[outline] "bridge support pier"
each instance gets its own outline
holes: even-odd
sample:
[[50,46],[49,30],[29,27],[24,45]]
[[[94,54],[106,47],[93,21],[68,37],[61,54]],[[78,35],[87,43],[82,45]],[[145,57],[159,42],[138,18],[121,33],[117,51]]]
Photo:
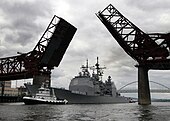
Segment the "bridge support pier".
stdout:
[[141,105],[147,105],[151,104],[150,89],[149,85],[148,72],[149,69],[147,67],[141,66],[139,64],[138,69],[138,104]]
[[1,96],[5,95],[4,94],[5,82],[6,81],[2,81],[0,84],[1,84]]
[[51,75],[49,74],[37,74],[39,75],[34,75],[33,80],[33,85],[36,85],[40,87],[40,85],[41,87],[44,82],[45,85],[43,86],[50,87],[51,85]]

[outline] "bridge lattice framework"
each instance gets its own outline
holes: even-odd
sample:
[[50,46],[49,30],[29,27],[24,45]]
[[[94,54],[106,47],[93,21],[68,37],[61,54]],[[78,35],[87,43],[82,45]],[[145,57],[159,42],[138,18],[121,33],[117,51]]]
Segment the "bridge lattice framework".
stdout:
[[107,29],[120,45],[128,55],[138,62],[138,64],[134,66],[138,67],[138,103],[142,105],[149,104],[151,104],[150,89],[149,85],[148,72],[150,69],[161,70],[169,70],[170,68],[170,33],[146,33],[144,32],[139,28],[120,13],[114,6],[110,4],[104,10],[100,11],[96,14],[97,16],[105,26]]

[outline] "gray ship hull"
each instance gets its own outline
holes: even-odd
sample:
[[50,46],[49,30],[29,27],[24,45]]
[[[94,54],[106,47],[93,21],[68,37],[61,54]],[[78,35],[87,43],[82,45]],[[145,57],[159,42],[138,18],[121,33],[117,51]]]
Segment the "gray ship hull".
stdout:
[[[104,104],[121,103],[129,103],[131,100],[128,98],[120,96],[113,97],[111,96],[93,96],[81,94],[72,93],[71,91],[63,89],[57,88],[53,88],[55,94],[58,99],[66,99],[68,102],[68,104]],[[37,89],[38,91],[38,86],[32,85],[25,85],[30,93],[31,95],[35,95],[36,91]]]
[[58,97],[60,99],[66,99],[68,102],[68,104],[105,104],[120,103],[128,103],[130,102],[128,98],[123,97],[119,96],[115,97],[109,96],[92,96],[80,94],[72,93],[71,91],[63,89],[55,88],[54,87],[54,91],[57,98]]

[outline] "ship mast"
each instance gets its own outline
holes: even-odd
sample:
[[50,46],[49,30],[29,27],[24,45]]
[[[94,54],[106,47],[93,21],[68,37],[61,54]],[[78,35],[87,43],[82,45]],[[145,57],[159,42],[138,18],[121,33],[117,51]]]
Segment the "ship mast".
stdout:
[[86,61],[86,66],[82,65],[81,69],[82,67],[83,76],[90,76],[90,74],[88,70],[89,66],[88,68],[88,58]]
[[98,60],[98,56],[97,58],[97,63],[95,64],[97,72],[97,76],[99,76],[100,72],[99,61]]
[[97,59],[97,63],[95,64],[96,68],[95,69],[97,70],[97,74],[96,74],[99,80],[102,80],[103,73],[103,69],[106,69],[106,67],[100,67],[99,60],[98,56]]
[[88,58],[86,61],[86,69],[90,68],[88,66]]

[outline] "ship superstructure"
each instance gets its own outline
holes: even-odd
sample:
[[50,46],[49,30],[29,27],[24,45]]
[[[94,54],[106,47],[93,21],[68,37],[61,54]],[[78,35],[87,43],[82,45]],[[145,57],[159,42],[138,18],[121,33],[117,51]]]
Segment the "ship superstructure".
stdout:
[[[82,71],[83,72],[79,72],[79,75],[74,77],[71,81],[69,86],[69,90],[73,92],[73,93],[77,93],[87,95],[91,95],[102,96],[106,95],[111,96],[117,96],[116,89],[114,82],[111,81],[111,76],[108,76],[108,78],[104,83],[102,80],[103,73],[103,69],[106,69],[106,67],[100,67],[98,59],[98,56],[97,59],[97,64],[96,62],[95,66],[89,67],[88,63],[88,59],[86,65],[81,67]],[[92,74],[90,74],[89,69],[92,70]]]

